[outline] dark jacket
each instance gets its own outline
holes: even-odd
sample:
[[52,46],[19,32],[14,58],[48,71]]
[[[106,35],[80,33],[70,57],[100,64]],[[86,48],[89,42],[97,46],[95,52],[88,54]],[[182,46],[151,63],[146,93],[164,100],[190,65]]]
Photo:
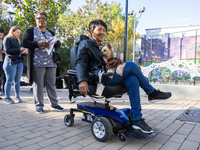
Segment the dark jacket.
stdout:
[[17,39],[14,39],[9,37],[5,37],[3,41],[3,46],[7,57],[8,56],[10,58],[17,58],[21,57],[22,59],[20,49],[21,47]]
[[[0,53],[1,54],[2,54],[3,60],[4,63],[5,53],[1,53]],[[4,50],[3,42],[3,38],[2,40],[2,49],[0,50]]]
[[82,81],[85,81],[90,82],[89,72],[95,74],[96,76],[101,68],[102,70],[102,66],[104,66],[104,61],[102,57],[100,55],[100,51],[99,47],[100,45],[96,43],[94,39],[93,38],[89,38],[91,39],[84,40],[79,43],[77,55],[76,66],[75,66],[77,73],[77,79],[78,83]]
[[[23,47],[30,49],[28,50],[27,59],[27,78],[28,78],[30,83],[32,84],[33,82],[33,75],[32,77],[33,71],[32,73],[33,69],[33,65],[34,49],[39,47],[38,46],[38,44],[37,46],[38,41],[33,41],[34,36],[33,31],[34,27],[30,27],[26,29],[23,35],[22,42]],[[57,41],[57,44],[54,45],[55,50],[56,49],[60,48],[61,44],[60,41]],[[54,37],[55,33],[53,32],[54,31],[48,30]],[[57,74],[58,76],[58,72],[57,70]],[[57,69],[58,71],[58,66]]]

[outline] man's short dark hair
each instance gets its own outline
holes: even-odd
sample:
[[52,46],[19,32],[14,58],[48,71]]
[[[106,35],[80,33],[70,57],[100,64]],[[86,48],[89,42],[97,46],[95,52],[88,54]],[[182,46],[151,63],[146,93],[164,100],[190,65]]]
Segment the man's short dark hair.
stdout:
[[97,27],[95,26],[101,25],[105,27],[105,28],[107,32],[107,26],[105,22],[101,20],[94,20],[90,22],[89,25],[89,31],[92,31],[90,30],[95,31],[93,30]]
[[4,31],[1,27],[0,29],[0,33],[4,33]]
[[46,18],[47,20],[47,15],[44,11],[40,11],[36,13],[35,16],[35,20],[37,16],[40,15],[44,15]]

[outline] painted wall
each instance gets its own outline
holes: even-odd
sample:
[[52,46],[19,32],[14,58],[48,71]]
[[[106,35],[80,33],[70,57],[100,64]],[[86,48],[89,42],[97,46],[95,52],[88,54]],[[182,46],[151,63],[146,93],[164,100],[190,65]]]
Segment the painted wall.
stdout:
[[185,36],[179,37],[171,36],[171,34],[167,33],[165,33],[165,34],[161,36],[147,37],[146,35],[142,36],[141,41],[141,52],[139,64],[143,66],[148,66],[149,64],[150,63],[155,62],[159,62],[168,60],[174,57],[176,57],[179,59],[184,60],[188,60],[195,59],[195,41],[197,45],[196,52],[196,59],[200,60],[200,47],[199,49],[200,43],[200,35],[196,35],[194,34],[190,36],[186,36],[186,32],[184,35]]

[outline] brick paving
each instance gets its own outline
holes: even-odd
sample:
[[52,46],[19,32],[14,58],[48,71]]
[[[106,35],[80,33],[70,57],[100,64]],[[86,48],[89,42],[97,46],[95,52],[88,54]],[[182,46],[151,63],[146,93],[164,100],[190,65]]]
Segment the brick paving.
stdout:
[[[90,124],[81,121],[82,113],[76,113],[74,126],[70,127],[65,126],[63,120],[64,116],[69,113],[69,108],[76,108],[76,104],[70,104],[68,97],[68,89],[58,89],[57,92],[60,105],[65,108],[65,112],[58,112],[54,110],[51,110],[48,101],[45,90],[44,89],[45,101],[44,114],[35,114],[35,107],[33,103],[33,96],[28,85],[23,87],[21,87],[21,99],[25,102],[18,104],[5,104],[3,98],[0,102],[0,149],[5,150],[16,150],[20,149],[25,150],[34,150],[38,149],[43,150],[47,150],[51,149],[56,150],[67,150],[71,149],[76,150],[80,149],[85,150],[128,150],[132,149],[137,150],[200,150],[200,123],[196,123],[184,121],[176,120],[178,116],[191,107],[195,107],[200,109],[200,100],[192,100],[170,99],[168,101],[153,103],[149,103],[146,96],[141,96],[141,101],[143,112],[143,116],[149,125],[159,130],[159,135],[145,141],[141,141],[133,139],[127,137],[125,142],[120,141],[118,137],[115,134],[108,142],[99,142],[94,139],[91,132]],[[110,99],[112,105],[118,108],[125,108],[130,107],[128,97],[129,96],[125,95],[119,99]],[[79,98],[76,102],[92,101],[89,97],[84,98]],[[11,98],[13,98],[13,90],[12,88]]]

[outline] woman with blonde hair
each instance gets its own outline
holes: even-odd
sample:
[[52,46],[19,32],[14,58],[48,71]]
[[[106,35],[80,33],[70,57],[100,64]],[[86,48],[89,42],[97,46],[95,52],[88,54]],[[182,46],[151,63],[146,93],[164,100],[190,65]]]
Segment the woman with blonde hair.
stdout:
[[11,86],[14,80],[14,84],[15,102],[17,103],[21,103],[22,101],[19,96],[20,88],[20,81],[23,71],[23,59],[22,55],[27,54],[27,52],[26,48],[20,46],[20,42],[19,38],[21,31],[20,27],[16,26],[13,26],[10,30],[8,34],[4,39],[3,44],[5,52],[5,58],[4,60],[3,67],[6,77],[6,81],[4,89],[5,95],[5,103],[9,104],[13,104],[14,102],[10,97]]

